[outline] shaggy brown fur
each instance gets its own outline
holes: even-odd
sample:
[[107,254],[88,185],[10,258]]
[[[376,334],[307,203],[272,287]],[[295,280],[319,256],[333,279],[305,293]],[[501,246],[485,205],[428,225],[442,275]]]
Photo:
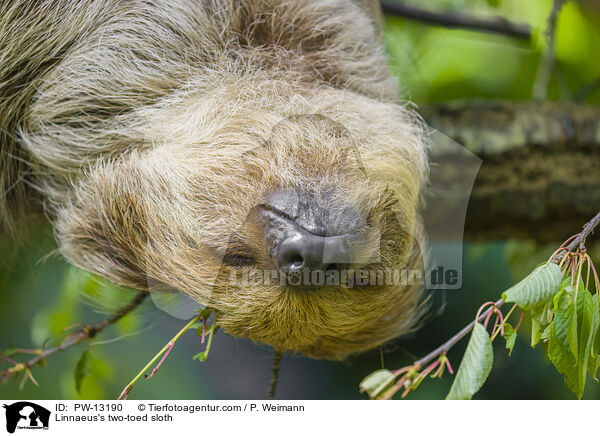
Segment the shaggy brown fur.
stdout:
[[[221,264],[222,248],[240,241],[254,252],[257,260],[250,273],[272,266],[259,227],[247,221],[254,207],[277,188],[293,188],[318,193],[331,192],[341,201],[353,204],[382,235],[381,257],[385,266],[396,267],[420,263],[419,222],[416,210],[427,169],[423,132],[412,111],[400,104],[396,82],[388,69],[380,39],[377,3],[370,0],[160,0],[152,1],[0,0],[0,224],[17,231],[25,211],[39,197],[54,225],[61,253],[76,265],[125,286],[147,290],[149,281],[170,286],[217,310],[219,324],[229,333],[269,344],[279,351],[297,351],[313,357],[336,359],[377,346],[414,328],[422,310],[420,286],[378,286],[355,289],[331,286],[312,293],[291,292],[280,285],[246,285],[230,282],[230,268]],[[361,161],[352,163],[348,149],[357,150]]]

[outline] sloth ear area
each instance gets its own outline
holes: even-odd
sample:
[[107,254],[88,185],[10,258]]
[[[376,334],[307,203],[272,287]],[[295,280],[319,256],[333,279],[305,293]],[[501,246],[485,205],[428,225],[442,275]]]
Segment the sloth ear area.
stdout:
[[93,273],[104,277],[120,285],[140,289],[148,289],[148,280],[143,262],[143,249],[147,240],[147,211],[144,199],[147,188],[148,180],[132,158],[122,161],[110,161],[95,165],[76,181],[65,204],[56,211],[55,231],[61,254],[73,264]]

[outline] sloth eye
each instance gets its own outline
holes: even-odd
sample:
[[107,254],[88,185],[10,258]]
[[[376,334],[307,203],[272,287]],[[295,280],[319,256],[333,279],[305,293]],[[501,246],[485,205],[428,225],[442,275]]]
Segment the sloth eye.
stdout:
[[235,253],[231,253],[227,252],[224,256],[222,260],[226,264],[230,266],[237,267],[241,267],[252,266],[256,264],[255,258],[247,254]]

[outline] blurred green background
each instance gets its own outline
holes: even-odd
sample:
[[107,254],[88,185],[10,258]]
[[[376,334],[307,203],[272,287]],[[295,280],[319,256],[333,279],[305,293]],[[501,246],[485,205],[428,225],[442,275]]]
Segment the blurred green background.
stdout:
[[[499,16],[533,25],[534,37],[531,44],[502,36],[441,28],[395,17],[386,17],[385,39],[392,66],[408,98],[420,105],[466,98],[497,98],[509,100],[530,100],[539,62],[546,44],[543,33],[551,5],[551,0],[428,0],[414,3],[438,11],[465,11],[482,16]],[[13,346],[31,348],[57,343],[65,336],[64,329],[80,322],[95,323],[123,305],[134,293],[101,283],[69,265],[56,254],[51,229],[43,223],[34,223],[20,244],[4,238],[0,243],[0,350]],[[127,317],[91,341],[51,357],[43,368],[35,367],[33,373],[41,387],[29,382],[20,391],[19,380],[0,386],[0,398],[77,399],[115,399],[124,386],[184,324],[147,302],[141,310]],[[470,321],[480,304],[488,300],[496,300],[501,292],[550,255],[561,241],[545,245],[523,240],[464,244],[463,289],[434,295],[435,306],[425,326],[414,336],[397,341],[384,348],[385,367],[392,369],[401,367],[430,351]],[[137,382],[130,399],[225,399],[266,398],[271,374],[272,352],[266,347],[217,332],[207,363],[193,361],[192,356],[203,349],[194,331],[185,334],[161,369],[152,380]],[[600,2],[594,0],[568,1],[564,6],[557,24],[556,63],[547,98],[553,100],[569,100],[584,86],[600,77]],[[530,348],[526,324],[509,358],[500,339],[496,345],[494,370],[476,399],[571,399],[575,398],[540,350]],[[277,398],[314,399],[346,399],[365,398],[358,393],[358,384],[364,376],[381,366],[379,349],[341,363],[286,356],[282,363]],[[441,380],[427,380],[409,398],[442,399],[448,391],[452,379],[446,376]],[[75,391],[74,372],[79,356],[88,348],[93,357],[90,375],[85,379],[80,394]],[[585,398],[600,398],[600,385],[589,378]],[[448,354],[456,369],[466,344],[462,342]],[[598,88],[585,99],[590,104],[600,104],[600,92]],[[597,244],[591,247],[594,260],[600,260],[600,248]],[[565,229],[565,233],[575,233],[579,229]]]

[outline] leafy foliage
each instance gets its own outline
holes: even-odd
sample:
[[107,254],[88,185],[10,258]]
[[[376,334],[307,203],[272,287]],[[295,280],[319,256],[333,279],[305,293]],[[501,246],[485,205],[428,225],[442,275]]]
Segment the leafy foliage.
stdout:
[[[547,353],[550,360],[565,379],[565,383],[580,399],[583,395],[588,373],[597,381],[597,373],[600,366],[600,304],[599,299],[600,281],[596,269],[582,244],[578,241],[579,247],[573,253],[565,247],[577,234],[564,243],[547,261],[536,268],[521,281],[502,293],[502,300],[495,303],[487,302],[481,306],[473,323],[437,349],[412,365],[395,371],[381,370],[375,372],[361,382],[361,391],[366,392],[373,398],[390,398],[401,388],[405,389],[402,397],[419,386],[425,377],[438,368],[433,377],[441,376],[445,361],[447,363],[446,351],[471,330],[471,336],[458,371],[446,399],[470,399],[482,386],[490,373],[493,362],[492,342],[499,334],[504,337],[509,356],[516,344],[517,332],[524,314],[528,314],[531,319],[531,346],[535,347],[541,341],[547,344]],[[518,324],[514,327],[506,321],[518,306],[523,312]],[[499,308],[505,301],[514,303],[512,309],[504,316]],[[488,332],[488,323],[494,315],[496,316],[491,335]],[[596,292],[593,296],[589,289],[590,282],[594,285]],[[398,382],[392,383],[400,374],[405,374]],[[587,263],[587,273],[584,281],[583,272]],[[421,371],[421,366],[429,363],[428,367]],[[437,361],[430,363],[437,356]]]

